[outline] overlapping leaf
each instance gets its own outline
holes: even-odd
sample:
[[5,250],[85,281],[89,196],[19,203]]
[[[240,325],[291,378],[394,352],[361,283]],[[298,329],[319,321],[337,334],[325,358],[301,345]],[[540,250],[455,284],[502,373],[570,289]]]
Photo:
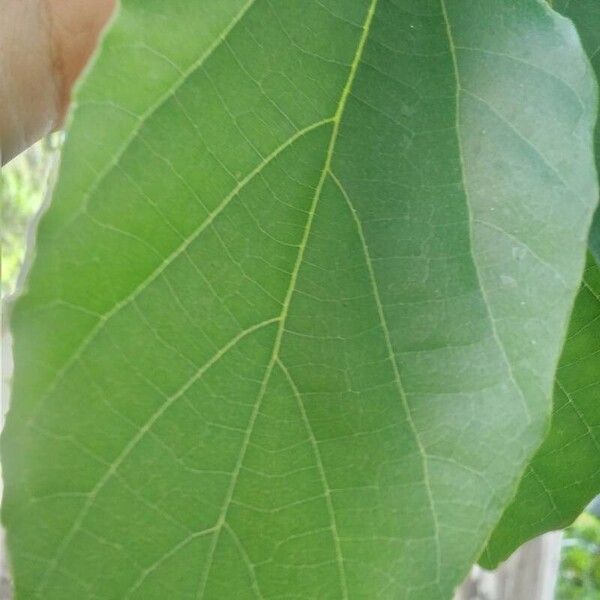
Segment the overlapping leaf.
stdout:
[[4,511],[18,597],[68,600],[86,598],[392,598],[447,599],[479,553],[545,430],[555,366],[582,269],[586,234],[597,194],[590,142],[596,101],[592,77],[572,26],[535,0],[357,1],[126,1],[79,95],[53,205],[42,222],[28,291],[14,310],[16,380],[2,449],[6,484]]

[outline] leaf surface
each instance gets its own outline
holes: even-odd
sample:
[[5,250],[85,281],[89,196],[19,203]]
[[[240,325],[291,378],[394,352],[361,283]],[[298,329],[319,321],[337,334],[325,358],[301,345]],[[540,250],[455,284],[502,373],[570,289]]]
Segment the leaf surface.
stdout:
[[[555,0],[554,8],[573,21],[581,38],[582,44],[587,53],[593,69],[596,74],[597,79],[600,79],[600,4],[595,0]],[[600,206],[596,212],[593,222],[590,235],[590,248],[598,263],[600,263]],[[600,125],[597,124],[595,131],[595,151],[597,168],[600,172]]]
[[[544,532],[562,528],[574,520],[600,490],[600,343],[600,279],[594,258],[590,255],[585,277],[575,304],[567,338],[557,376],[554,395],[554,411],[548,436],[527,469],[516,496],[496,528],[480,561],[485,567],[493,567],[506,558],[523,542]],[[596,75],[600,75],[600,4],[594,0],[560,0],[554,3],[554,8],[573,20]],[[597,209],[590,233],[589,247],[596,260],[600,260],[600,210]],[[600,126],[595,128],[595,150],[598,166],[600,162]]]
[[506,558],[522,543],[544,532],[565,527],[577,517],[585,507],[600,491],[600,352],[600,270],[590,255],[581,288],[576,300],[565,345],[557,373],[554,394],[554,409],[549,433],[526,471],[516,496],[494,531],[480,562],[487,567],[493,567]]
[[355,2],[175,1],[169,3],[126,0],[78,96],[53,204],[41,223],[29,287],[12,314],[16,371],[12,404],[1,446],[6,485],[3,511],[19,598],[68,599],[378,598],[447,599],[480,552],[545,431],[556,362],[584,261],[585,240],[597,194],[591,146],[596,100],[593,80],[572,25],[536,1]]

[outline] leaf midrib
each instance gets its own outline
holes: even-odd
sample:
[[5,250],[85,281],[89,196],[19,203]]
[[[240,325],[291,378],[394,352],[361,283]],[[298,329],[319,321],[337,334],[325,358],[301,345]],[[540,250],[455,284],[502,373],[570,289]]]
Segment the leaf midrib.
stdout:
[[[340,97],[336,111],[333,117],[333,125],[324,163],[308,215],[306,225],[279,318],[279,326],[276,334],[271,357],[265,371],[259,394],[249,421],[236,466],[232,475],[230,486],[225,498],[224,505],[217,521],[218,528],[214,536],[206,566],[197,595],[200,600],[203,598],[219,536],[234,494],[240,472],[254,427],[273,369],[278,359],[286,323],[292,298],[295,291],[298,276],[303,260],[315,215],[325,181],[330,170],[333,155],[339,132],[340,124],[369,33],[378,0],[371,0],[362,31],[350,68],[347,80]],[[344,600],[349,597],[342,564],[340,568],[340,583]],[[339,554],[338,562],[343,560]]]
[[[291,299],[296,288],[296,281],[302,262],[313,220],[325,180],[329,172],[342,117],[369,33],[378,0],[371,0],[360,38],[350,68],[348,78],[342,92],[334,116],[312,124],[298,131],[276,149],[239,182],[210,215],[147,277],[125,298],[114,305],[112,309],[103,315],[59,370],[30,418],[29,423],[34,423],[42,405],[70,367],[81,355],[110,319],[131,302],[183,252],[202,233],[239,193],[244,187],[282,152],[301,137],[326,124],[333,123],[332,131],[323,168],[315,192],[282,310],[279,316],[254,325],[236,336],[204,365],[172,396],[149,418],[139,431],[126,445],[117,458],[94,487],[68,532],[59,546],[56,554],[43,575],[38,591],[44,590],[52,573],[60,565],[60,560],[93,504],[99,492],[153,424],[176,399],[180,397],[211,366],[243,337],[271,323],[279,322],[271,358],[266,369],[255,406],[251,415],[240,453],[221,512],[214,526],[196,534],[196,536],[215,531],[206,568],[198,590],[199,598],[203,597],[215,549],[230,505],[246,451],[273,368],[278,358]],[[250,0],[204,55],[188,71],[198,68],[224,40],[226,35],[240,20],[255,0]],[[122,146],[109,168],[115,164],[136,135],[135,129],[129,141]],[[340,566],[341,586],[344,600],[348,597],[347,586],[342,566]],[[147,118],[172,94],[173,88],[149,111]],[[180,86],[186,78],[182,76],[179,81]]]
[[245,177],[241,180],[216,208],[190,235],[183,239],[179,246],[145,278],[124,298],[115,304],[111,309],[101,316],[97,323],[76,347],[48,385],[47,391],[40,399],[29,421],[35,421],[44,402],[52,393],[57,385],[73,363],[77,361],[84,351],[111,319],[132,302],[159,276],[165,271],[167,267],[185,251],[227,207],[249,183],[286,149],[303,136],[320,127],[333,122],[331,117],[312,124],[295,133],[269,155]]

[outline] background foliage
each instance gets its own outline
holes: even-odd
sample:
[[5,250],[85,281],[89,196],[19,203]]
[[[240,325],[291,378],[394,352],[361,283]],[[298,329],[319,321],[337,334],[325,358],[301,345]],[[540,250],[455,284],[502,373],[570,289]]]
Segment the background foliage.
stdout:
[[562,557],[556,595],[557,600],[597,600],[600,596],[600,519],[589,513],[583,513],[573,524],[565,529],[562,550]]
[[61,134],[54,134],[44,139],[16,158],[3,170],[0,179],[0,240],[2,251],[1,292],[2,298],[14,292],[18,275],[24,259],[26,231],[31,219],[40,207],[44,197],[48,177],[60,144]]

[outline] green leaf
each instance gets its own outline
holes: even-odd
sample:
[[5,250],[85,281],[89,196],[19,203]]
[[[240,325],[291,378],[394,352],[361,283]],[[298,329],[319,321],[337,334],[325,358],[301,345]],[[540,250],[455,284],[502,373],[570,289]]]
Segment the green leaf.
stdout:
[[[568,336],[559,368],[555,390],[553,418],[547,438],[532,461],[520,485],[517,495],[497,526],[480,561],[485,567],[493,567],[506,558],[523,542],[546,531],[562,528],[573,521],[600,490],[600,433],[596,431],[600,424],[600,411],[598,406],[600,362],[600,280],[594,260],[591,256],[588,260],[588,270],[575,305]],[[600,4],[595,0],[561,0],[553,6],[574,21],[596,74],[600,76]],[[597,209],[591,230],[589,244],[591,252],[600,259],[600,209]],[[595,144],[597,163],[600,167],[600,126],[595,128]]]
[[545,431],[555,367],[584,262],[585,240],[597,196],[591,144],[596,101],[594,82],[572,25],[535,0],[356,2],[180,0],[167,3],[123,0],[121,11],[79,93],[53,203],[41,224],[28,290],[12,314],[16,371],[12,403],[1,445],[6,486],[3,509],[18,598],[68,599],[397,598],[432,600],[448,598],[480,552]]
[[522,543],[544,532],[562,528],[571,523],[600,491],[600,412],[598,402],[600,395],[600,270],[590,255],[580,291],[577,297],[564,349],[557,373],[554,396],[554,411],[549,433],[526,471],[516,496],[494,531],[480,563],[487,567],[493,567],[506,558]]
[[[579,33],[583,46],[587,53],[596,76],[600,80],[600,3],[596,0],[556,0],[554,7],[573,21]],[[590,234],[590,248],[597,261],[600,262],[600,206],[594,218]],[[595,131],[595,151],[597,168],[600,173],[600,125],[597,125]]]
[[589,244],[590,250],[595,257],[596,261],[600,261],[600,209],[597,209],[591,226]]

